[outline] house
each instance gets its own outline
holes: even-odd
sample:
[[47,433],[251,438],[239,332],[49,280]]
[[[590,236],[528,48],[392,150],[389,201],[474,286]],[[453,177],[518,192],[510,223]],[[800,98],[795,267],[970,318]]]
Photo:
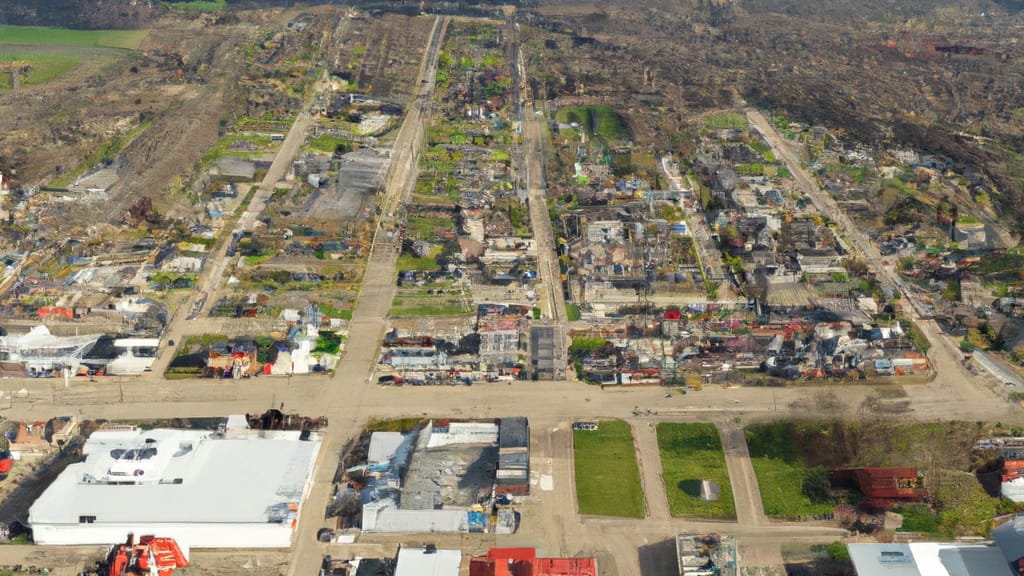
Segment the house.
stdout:
[[212,343],[207,351],[206,366],[206,371],[216,377],[233,378],[249,377],[255,374],[259,369],[259,363],[257,359],[257,345],[250,340],[232,340]]

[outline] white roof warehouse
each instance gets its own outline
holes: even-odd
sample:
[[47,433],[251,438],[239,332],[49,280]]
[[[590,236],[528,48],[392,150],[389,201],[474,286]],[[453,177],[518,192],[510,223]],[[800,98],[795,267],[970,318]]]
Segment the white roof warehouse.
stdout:
[[30,508],[29,521],[36,543],[64,545],[106,544],[124,541],[129,532],[175,538],[184,550],[193,547],[254,548],[290,546],[294,523],[312,478],[312,471],[321,442],[319,434],[308,434],[300,441],[300,431],[275,431],[229,430],[225,435],[209,431],[158,429],[94,432],[84,446],[85,461],[68,466]]

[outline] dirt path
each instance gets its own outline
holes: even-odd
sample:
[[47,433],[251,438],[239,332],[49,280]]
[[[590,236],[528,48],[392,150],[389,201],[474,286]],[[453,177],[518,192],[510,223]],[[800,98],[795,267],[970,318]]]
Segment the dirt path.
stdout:
[[665,520],[670,517],[670,509],[663,477],[663,472],[660,452],[657,441],[656,427],[654,422],[641,422],[633,425],[634,436],[637,448],[637,453],[646,505],[647,517],[652,519]]
[[724,450],[726,463],[732,487],[738,523],[747,526],[759,526],[766,523],[757,479],[753,469],[743,429],[738,426],[732,426],[719,424],[718,427]]

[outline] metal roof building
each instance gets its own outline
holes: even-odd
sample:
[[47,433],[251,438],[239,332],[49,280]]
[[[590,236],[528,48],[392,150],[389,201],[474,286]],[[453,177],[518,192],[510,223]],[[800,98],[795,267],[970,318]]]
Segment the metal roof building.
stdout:
[[506,417],[500,419],[499,423],[498,438],[500,448],[529,447],[530,443],[529,432],[529,426],[527,418],[523,417]]
[[84,461],[69,465],[30,507],[29,520],[36,543],[67,545],[107,544],[126,540],[128,533],[151,534],[173,538],[185,549],[193,547],[286,547],[291,544],[292,530],[312,478],[312,471],[320,446],[320,435],[297,431],[261,431],[232,429],[221,435],[210,431],[161,429],[145,430],[94,431],[83,447]]
[[848,545],[849,553],[858,576],[1013,576],[1009,564],[999,546],[980,544],[923,543],[889,544],[853,543]]
[[459,576],[462,557],[461,550],[440,550],[429,546],[421,549],[405,548],[399,550],[395,576]]

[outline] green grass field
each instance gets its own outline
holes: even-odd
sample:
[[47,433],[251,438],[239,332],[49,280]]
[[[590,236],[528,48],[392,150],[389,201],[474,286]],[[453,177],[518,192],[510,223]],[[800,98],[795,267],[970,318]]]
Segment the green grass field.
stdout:
[[805,493],[805,483],[814,478],[815,470],[804,465],[802,450],[792,437],[792,429],[784,423],[754,425],[747,428],[746,435],[752,465],[758,480],[764,511],[767,516],[798,516],[819,514],[833,511],[834,503],[827,500],[815,500]]
[[138,48],[141,43],[149,33],[149,30],[75,30],[63,28],[0,25],[0,44],[24,44],[35,45],[104,47],[133,50]]
[[393,317],[441,317],[465,315],[471,314],[473,310],[459,294],[427,295],[424,290],[412,289],[399,289],[389,311],[389,315]]
[[[56,79],[78,66],[82,59],[71,56],[63,56],[43,54],[21,54],[0,52],[0,63],[13,62],[23,62],[32,68],[30,72],[22,77],[21,82],[23,86],[41,85]],[[0,76],[0,91],[10,89],[11,75],[3,72]]]
[[227,0],[193,0],[182,2],[174,2],[167,4],[171,9],[178,12],[216,12],[224,10],[227,6]]
[[575,123],[586,128],[588,132],[607,143],[617,141],[625,140],[630,137],[630,133],[621,116],[609,105],[597,105],[593,106],[567,107],[558,110],[556,117],[559,122],[566,123]]
[[[665,486],[672,516],[679,516],[722,519],[732,519],[736,517],[734,501],[720,437],[715,426],[709,423],[660,423],[657,427],[658,443],[661,455]],[[705,502],[700,499],[700,485],[702,480],[710,480],[719,484],[721,497],[716,502]]]
[[418,257],[412,254],[404,253],[399,256],[397,262],[397,268],[399,272],[410,271],[435,270],[439,268],[436,258],[441,251],[441,247],[436,247],[431,250],[431,254],[425,257]]
[[580,514],[643,518],[645,514],[644,500],[631,429],[628,423],[620,420],[601,421],[599,429],[594,431],[574,431],[574,457],[577,498]]

